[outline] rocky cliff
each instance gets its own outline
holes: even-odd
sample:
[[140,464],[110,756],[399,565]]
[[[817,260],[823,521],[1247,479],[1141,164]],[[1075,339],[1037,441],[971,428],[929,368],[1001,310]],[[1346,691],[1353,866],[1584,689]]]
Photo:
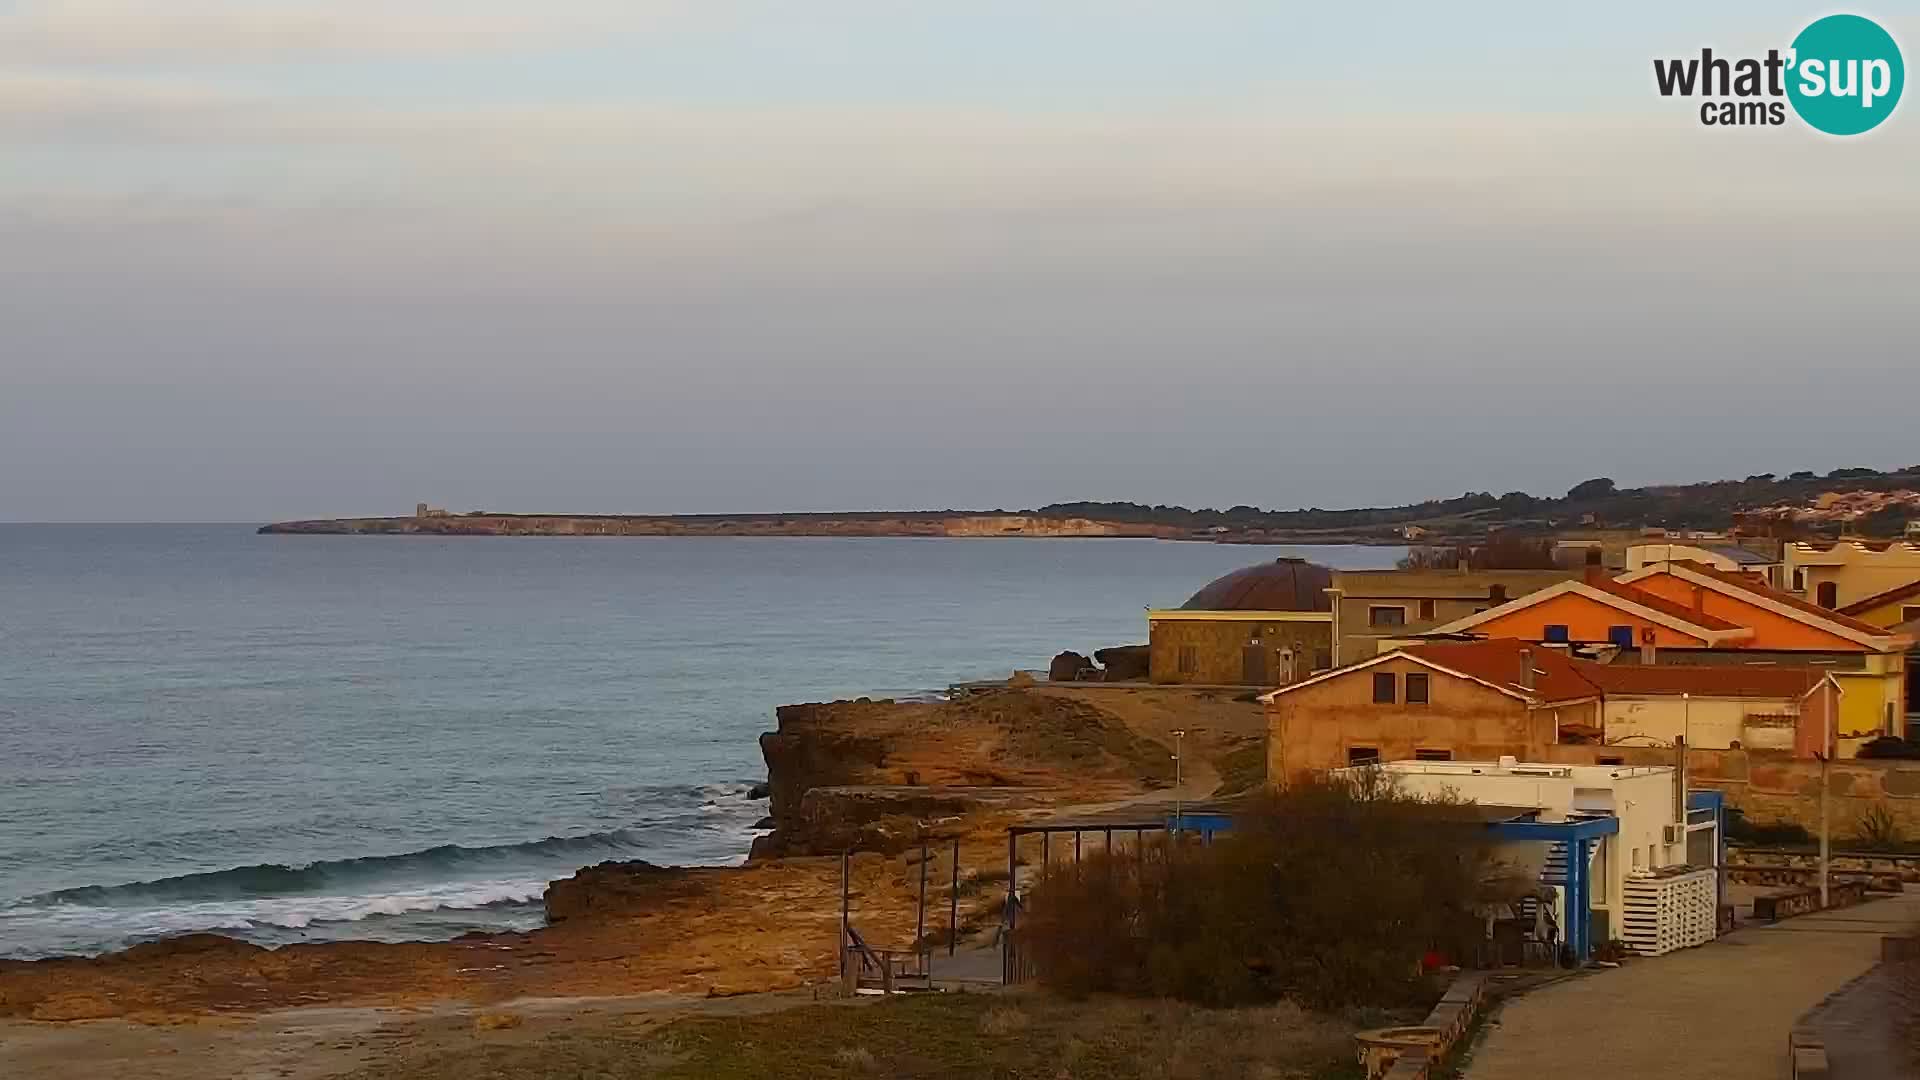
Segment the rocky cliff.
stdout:
[[1165,747],[1131,729],[1122,717],[1078,697],[1043,689],[1010,689],[942,702],[844,701],[783,707],[777,711],[778,729],[760,737],[769,777],[770,814],[776,830],[755,845],[755,856],[835,852],[843,849],[896,850],[912,842],[928,821],[986,810],[1011,809],[1037,802],[1122,795],[1163,787],[1172,780],[1172,766]]
[[1143,523],[1116,523],[1085,518],[1014,514],[884,513],[713,516],[539,515],[437,512],[413,516],[297,520],[268,524],[257,531],[267,534],[407,534],[477,536],[813,536],[872,537],[1120,537],[1185,539],[1195,537],[1189,529]]

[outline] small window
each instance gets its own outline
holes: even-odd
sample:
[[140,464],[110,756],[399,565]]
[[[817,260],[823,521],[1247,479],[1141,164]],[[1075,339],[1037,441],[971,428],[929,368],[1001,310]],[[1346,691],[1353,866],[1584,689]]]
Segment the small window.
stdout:
[[1837,607],[1837,584],[1833,582],[1820,582],[1817,587],[1817,602],[1819,606],[1830,609]]
[[1355,746],[1348,749],[1348,766],[1357,766],[1377,763],[1380,759],[1379,750],[1374,747]]
[[1608,639],[1610,643],[1623,649],[1632,649],[1635,645],[1635,639],[1634,628],[1629,625],[1613,625],[1608,628]]
[[1368,619],[1369,625],[1374,627],[1387,626],[1404,626],[1406,619],[1406,611],[1404,607],[1398,606],[1374,606],[1369,608]]
[[1912,605],[1906,605],[1901,608],[1901,613],[1900,622],[1904,623],[1916,620],[1920,620],[1920,606]]
[[1497,606],[1507,601],[1507,590],[1505,584],[1494,584],[1489,587],[1488,599],[1491,606]]
[[1441,762],[1454,760],[1451,750],[1437,749],[1416,749],[1414,756],[1416,761],[1428,761]]
[[1177,663],[1178,673],[1185,675],[1196,674],[1198,665],[1197,646],[1180,646],[1178,654]]
[[1430,621],[1436,619],[1436,602],[1432,599],[1421,599],[1419,603],[1419,618],[1424,621]]
[[1543,640],[1550,643],[1568,643],[1570,639],[1569,627],[1565,624],[1549,624],[1544,627]]
[[1315,649],[1313,664],[1316,671],[1327,670],[1332,667],[1332,654],[1330,649],[1324,648]]
[[1596,764],[1603,766],[1619,766],[1624,765],[1624,758],[1620,756],[1600,756],[1596,758]]
[[1397,702],[1397,676],[1391,673],[1376,673],[1373,678],[1373,702],[1379,704],[1391,704]]
[[1799,592],[1804,592],[1806,588],[1806,571],[1802,568],[1797,568],[1793,571],[1792,582],[1792,591]]
[[1405,693],[1405,701],[1409,704],[1425,704],[1429,702],[1429,676],[1424,673],[1411,673],[1406,676]]

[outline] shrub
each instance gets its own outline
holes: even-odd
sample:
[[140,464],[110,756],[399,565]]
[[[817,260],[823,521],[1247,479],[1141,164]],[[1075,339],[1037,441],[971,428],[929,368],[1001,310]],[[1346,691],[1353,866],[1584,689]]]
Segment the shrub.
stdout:
[[1861,814],[1856,824],[1855,839],[1863,847],[1870,849],[1892,849],[1900,847],[1905,840],[1898,822],[1885,803],[1875,803]]
[[1421,958],[1431,952],[1462,958],[1479,944],[1482,924],[1476,912],[1488,855],[1477,820],[1447,803],[1416,800],[1374,779],[1355,785],[1323,780],[1263,795],[1235,813],[1235,830],[1209,846],[1165,844],[1052,868],[1033,888],[1016,940],[1031,955],[1042,983],[1070,995],[1111,992],[1168,996],[1211,1005],[1233,1005],[1292,997],[1314,1007],[1399,1003],[1422,990]]

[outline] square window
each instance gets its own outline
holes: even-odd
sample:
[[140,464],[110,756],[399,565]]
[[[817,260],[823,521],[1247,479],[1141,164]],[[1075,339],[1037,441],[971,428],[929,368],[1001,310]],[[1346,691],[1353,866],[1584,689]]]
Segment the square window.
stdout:
[[1421,599],[1419,603],[1419,618],[1424,621],[1430,621],[1436,619],[1436,602],[1432,599]]
[[1320,648],[1315,650],[1313,664],[1316,671],[1326,670],[1332,668],[1332,654],[1330,649]]
[[1405,695],[1405,701],[1409,704],[1425,704],[1429,702],[1429,676],[1424,673],[1411,673],[1406,676]]
[[1635,645],[1635,636],[1633,627],[1629,625],[1613,625],[1608,628],[1608,639],[1610,643],[1624,649],[1632,649]]
[[1415,749],[1415,761],[1451,761],[1453,757],[1451,750],[1435,749]]
[[1406,609],[1401,606],[1371,606],[1368,613],[1368,621],[1370,626],[1378,627],[1385,626],[1404,626],[1406,619]]
[[1543,640],[1550,643],[1567,643],[1570,639],[1569,627],[1564,624],[1549,624],[1544,627]]
[[1391,704],[1397,702],[1397,676],[1391,673],[1376,673],[1373,678],[1373,702],[1380,704]]
[[1379,759],[1379,750],[1374,747],[1355,746],[1348,749],[1348,760],[1349,766],[1356,766],[1377,763]]
[[1920,620],[1920,606],[1910,605],[1902,606],[1900,622],[1904,623],[1916,620]]

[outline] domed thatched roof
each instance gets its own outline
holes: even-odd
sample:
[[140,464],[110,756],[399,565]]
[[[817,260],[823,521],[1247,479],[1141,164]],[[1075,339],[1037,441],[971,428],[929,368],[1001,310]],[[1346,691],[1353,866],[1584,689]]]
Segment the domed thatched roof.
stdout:
[[1325,590],[1333,583],[1329,568],[1302,559],[1284,557],[1273,561],[1244,568],[1220,577],[1199,590],[1182,606],[1182,610],[1330,611],[1330,599]]

